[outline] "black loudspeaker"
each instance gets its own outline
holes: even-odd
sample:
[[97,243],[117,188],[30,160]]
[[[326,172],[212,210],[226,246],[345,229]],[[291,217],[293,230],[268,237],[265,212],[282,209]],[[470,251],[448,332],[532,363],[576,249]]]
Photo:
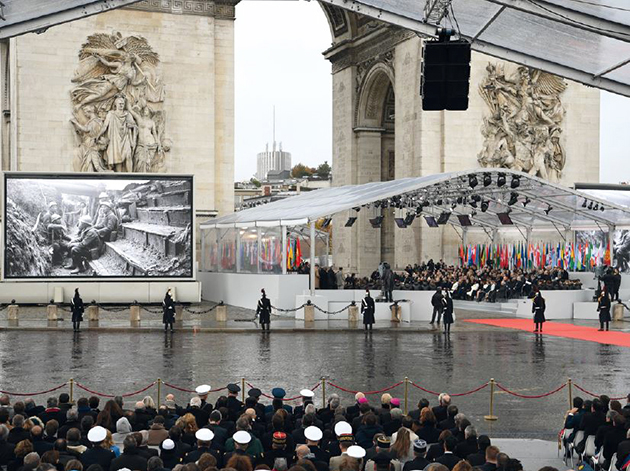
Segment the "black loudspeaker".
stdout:
[[422,80],[422,86],[421,90],[423,110],[429,111],[436,110],[468,110],[468,100],[470,71],[471,49],[470,43],[462,40],[440,42],[434,41],[426,42],[424,48]]

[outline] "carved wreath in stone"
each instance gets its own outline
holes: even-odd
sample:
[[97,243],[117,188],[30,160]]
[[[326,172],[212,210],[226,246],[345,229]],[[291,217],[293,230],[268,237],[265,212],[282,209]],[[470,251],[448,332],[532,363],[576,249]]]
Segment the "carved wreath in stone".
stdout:
[[72,81],[75,85],[71,91],[73,110],[72,124],[77,137],[73,166],[76,172],[160,172],[165,170],[165,154],[170,151],[172,143],[165,135],[165,114],[163,108],[165,90],[162,81],[158,54],[152,50],[145,38],[137,36],[124,37],[119,33],[108,34],[98,33],[88,37],[79,54],[80,62]]
[[502,65],[488,63],[486,76],[479,87],[479,92],[490,110],[490,116],[485,117],[482,127],[484,139],[483,149],[478,155],[478,161],[482,167],[503,167],[525,172],[546,179],[557,181],[561,178],[566,161],[565,153],[561,143],[562,124],[565,113],[560,97],[568,85],[561,78],[538,70],[520,66],[512,76],[507,77]]

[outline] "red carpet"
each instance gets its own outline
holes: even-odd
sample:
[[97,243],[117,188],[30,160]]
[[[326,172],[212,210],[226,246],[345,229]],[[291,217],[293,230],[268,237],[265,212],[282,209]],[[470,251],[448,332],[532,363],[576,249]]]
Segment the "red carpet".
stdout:
[[[597,328],[581,326],[571,324],[548,321],[544,323],[543,332],[544,335],[567,338],[595,342],[603,344],[615,345],[625,347],[630,347],[630,333],[613,331],[603,332],[598,331]],[[528,331],[533,333],[535,326],[531,319],[468,319],[463,322],[467,322],[505,328]]]

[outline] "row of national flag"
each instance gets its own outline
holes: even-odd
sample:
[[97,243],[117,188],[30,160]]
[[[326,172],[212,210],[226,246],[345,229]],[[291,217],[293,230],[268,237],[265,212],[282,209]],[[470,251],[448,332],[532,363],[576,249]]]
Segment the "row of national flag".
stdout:
[[[211,266],[215,266],[219,263],[222,270],[234,270],[236,266],[237,243],[231,240],[220,243],[220,247],[214,246],[211,248],[210,259]],[[263,239],[260,244],[260,261],[262,270],[272,270],[275,265],[282,265],[282,260],[281,243],[279,239],[275,238]],[[250,270],[256,268],[258,263],[258,255],[259,247],[256,240],[250,241],[242,240],[240,244],[240,256],[242,269]],[[302,257],[301,246],[299,238],[287,238],[286,254],[287,268],[289,270],[295,269],[302,264]]]
[[609,245],[596,245],[589,243],[532,243],[528,244],[522,242],[518,243],[494,244],[478,244],[460,245],[459,250],[460,265],[483,267],[490,265],[506,269],[522,268],[520,269],[551,268],[559,267],[572,271],[592,271],[596,266],[605,265],[610,266],[611,262]]

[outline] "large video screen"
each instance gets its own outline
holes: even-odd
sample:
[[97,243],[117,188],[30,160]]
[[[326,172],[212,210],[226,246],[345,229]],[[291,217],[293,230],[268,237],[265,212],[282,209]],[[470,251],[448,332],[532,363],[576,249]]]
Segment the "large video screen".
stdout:
[[193,176],[176,176],[127,174],[42,174],[4,173],[4,264],[3,275],[5,279],[62,278],[193,278]]

